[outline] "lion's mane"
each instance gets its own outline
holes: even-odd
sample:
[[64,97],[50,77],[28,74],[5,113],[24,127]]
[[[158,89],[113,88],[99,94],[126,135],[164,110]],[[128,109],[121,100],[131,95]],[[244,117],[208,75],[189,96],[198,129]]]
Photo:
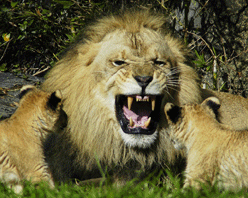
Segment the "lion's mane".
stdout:
[[[103,63],[96,66],[94,62],[96,58],[100,56],[104,59],[105,53],[99,54],[102,42],[111,37],[117,37],[116,43],[109,43],[110,47],[118,42],[118,31],[125,32],[126,35],[131,35],[145,31],[149,31],[150,35],[144,42],[150,42],[149,39],[155,37],[166,43],[169,52],[173,63],[177,68],[179,75],[177,84],[171,92],[165,95],[162,103],[161,110],[167,101],[172,101],[177,104],[181,105],[190,102],[201,102],[201,96],[197,75],[191,67],[187,65],[187,58],[188,52],[182,43],[171,36],[165,27],[166,20],[163,15],[153,14],[148,11],[142,11],[140,12],[128,12],[118,16],[111,16],[103,18],[99,20],[85,31],[84,38],[71,48],[53,68],[48,75],[46,80],[43,85],[43,89],[50,91],[61,90],[64,97],[64,109],[68,116],[68,127],[64,134],[61,136],[51,138],[56,145],[50,147],[49,156],[48,158],[50,165],[66,174],[70,177],[77,173],[67,173],[73,171],[78,173],[83,172],[80,179],[86,178],[86,172],[94,171],[97,167],[97,159],[102,164],[111,167],[107,170],[114,170],[114,167],[124,167],[128,164],[132,164],[131,169],[151,169],[152,166],[162,167],[166,166],[168,162],[172,162],[175,156],[175,151],[168,138],[166,133],[167,123],[165,119],[165,115],[162,113],[158,128],[158,136],[154,144],[145,149],[126,146],[119,132],[121,130],[114,109],[114,103],[113,99],[115,94],[111,90],[115,83],[106,86],[105,78],[109,77],[108,70]],[[73,150],[71,157],[74,162],[70,165],[75,167],[65,172],[66,167],[58,169],[66,161],[68,150]],[[56,176],[60,179],[68,176]],[[64,146],[68,141],[71,146]],[[54,174],[64,174],[58,171]]]

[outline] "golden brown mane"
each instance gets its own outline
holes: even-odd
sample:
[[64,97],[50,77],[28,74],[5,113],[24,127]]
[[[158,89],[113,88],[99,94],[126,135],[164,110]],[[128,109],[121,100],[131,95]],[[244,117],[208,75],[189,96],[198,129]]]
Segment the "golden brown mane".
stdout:
[[[166,79],[170,73],[170,69],[175,70],[175,75],[179,75],[178,80],[173,81],[174,87],[169,87],[159,92],[164,95],[161,108],[161,112],[163,112],[163,107],[167,101],[172,101],[178,104],[184,104],[190,102],[200,102],[201,98],[200,89],[197,81],[198,77],[191,67],[187,66],[187,59],[188,51],[181,42],[171,36],[165,28],[166,18],[159,14],[155,15],[146,10],[139,12],[128,12],[119,16],[111,16],[100,19],[94,24],[88,27],[85,38],[72,48],[55,66],[51,71],[43,85],[43,89],[51,91],[58,89],[62,91],[65,100],[64,107],[69,119],[68,129],[65,134],[66,138],[69,138],[72,146],[79,154],[75,160],[78,165],[84,170],[91,171],[97,168],[96,156],[103,165],[109,165],[111,171],[117,165],[124,168],[126,164],[132,161],[138,169],[141,168],[149,169],[153,166],[165,167],[175,156],[175,150],[167,136],[167,123],[165,119],[165,115],[162,113],[159,122],[156,134],[149,136],[139,135],[131,135],[123,134],[116,117],[116,111],[114,110],[116,95],[121,94],[121,89],[125,89],[129,86],[121,86],[125,83],[130,81],[133,86],[137,86],[132,76],[135,66],[132,65],[135,59],[140,59],[133,65],[142,65],[145,59],[145,66],[138,72],[154,71],[154,83],[161,83],[162,87],[167,83]],[[155,142],[150,146],[146,146],[146,149],[129,146],[128,141],[139,138],[148,139],[149,142]],[[66,160],[63,154],[58,151],[61,149],[60,145],[55,145],[56,160],[51,156],[51,163],[54,167],[59,166],[60,161]],[[153,53],[155,58],[160,55],[165,61],[167,65],[164,67],[155,67],[148,65],[154,58],[148,59]],[[131,60],[130,66],[124,67],[113,67],[112,61],[121,56],[126,57],[127,61]],[[123,50],[120,54],[114,52],[123,48]],[[123,141],[123,135],[129,137]],[[116,50],[110,51],[117,44]],[[156,46],[162,44],[162,49]],[[108,60],[107,56],[114,56]],[[62,142],[64,137],[59,137]]]

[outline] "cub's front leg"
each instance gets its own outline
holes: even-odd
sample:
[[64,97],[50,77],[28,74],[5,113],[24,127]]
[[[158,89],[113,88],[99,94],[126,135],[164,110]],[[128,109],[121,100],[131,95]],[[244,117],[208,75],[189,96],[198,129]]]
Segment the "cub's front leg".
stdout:
[[0,175],[1,181],[14,191],[14,192],[18,194],[22,192],[23,188],[23,187],[20,181],[21,181],[20,175],[15,165],[13,164],[11,159],[10,159],[8,151],[3,151],[0,158],[1,163],[0,166]]
[[202,162],[202,163],[198,161],[193,164],[189,163],[187,166],[185,173],[185,178],[186,176],[184,183],[184,188],[191,186],[197,189],[201,189],[201,184],[205,184],[209,182],[212,184],[214,180],[215,176],[215,172],[212,166],[209,167],[207,163]]
[[3,173],[2,178],[2,182],[6,184],[7,184],[7,186],[13,190],[16,194],[20,194],[23,190],[23,185],[19,182],[21,182],[20,176],[18,175],[17,171],[13,170],[15,171],[8,171]]
[[200,188],[201,190],[201,183],[205,183],[204,182],[203,180],[197,180],[197,178],[193,178],[195,179],[189,177],[188,176],[185,180],[183,188],[192,187],[193,187],[199,190]]
[[25,174],[25,178],[32,181],[32,183],[38,183],[42,181],[46,181],[51,188],[54,188],[54,182],[51,174],[49,169],[47,165],[44,161],[42,161],[37,164],[37,162],[38,161],[33,161],[33,165],[34,164],[36,163],[36,164],[33,168],[29,168],[31,169],[27,172],[23,174]]

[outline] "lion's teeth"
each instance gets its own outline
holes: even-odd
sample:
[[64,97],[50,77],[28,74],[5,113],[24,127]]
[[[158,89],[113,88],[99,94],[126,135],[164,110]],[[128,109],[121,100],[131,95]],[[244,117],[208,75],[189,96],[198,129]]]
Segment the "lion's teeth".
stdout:
[[142,96],[136,96],[136,102],[143,101]]
[[151,117],[149,117],[149,118],[144,124],[144,125],[146,128],[150,125],[151,119]]
[[151,97],[151,103],[152,111],[156,110],[155,109],[155,105],[156,97]]
[[131,108],[133,101],[133,97],[127,97],[128,107],[129,110],[131,110]]
[[136,96],[136,102],[140,102],[141,101],[145,102],[149,102],[150,98],[149,100],[149,96],[144,96],[142,99],[142,96]]
[[134,123],[132,119],[132,117],[130,117],[129,122],[130,127],[133,127]]

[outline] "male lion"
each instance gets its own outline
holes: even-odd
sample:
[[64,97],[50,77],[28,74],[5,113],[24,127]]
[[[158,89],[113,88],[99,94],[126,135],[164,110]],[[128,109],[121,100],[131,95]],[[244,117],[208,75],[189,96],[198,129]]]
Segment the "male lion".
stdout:
[[[68,116],[68,126],[66,131],[61,134],[53,135],[46,140],[49,146],[45,146],[47,159],[56,180],[65,181],[71,178],[87,179],[99,176],[99,171],[98,163],[112,175],[117,181],[124,182],[135,177],[139,174],[144,176],[152,171],[167,167],[169,162],[173,162],[176,152],[167,135],[167,123],[163,109],[166,102],[172,102],[179,105],[193,102],[200,103],[204,97],[215,94],[211,92],[202,92],[198,83],[197,73],[187,64],[188,53],[183,44],[169,34],[165,27],[166,19],[160,14],[151,14],[148,10],[138,12],[127,12],[117,16],[111,16],[100,19],[93,25],[89,26],[85,33],[85,38],[70,48],[62,59],[52,69],[43,85],[44,90],[53,91],[59,89],[63,91],[64,101],[64,108]],[[232,123],[228,116],[238,115],[231,111],[223,112],[222,120]],[[248,127],[247,120],[242,120],[237,128]],[[234,100],[229,100],[223,108],[224,110]],[[221,95],[220,100],[225,97]]]
[[21,98],[17,110],[11,117],[0,122],[0,177],[1,181],[12,187],[15,192],[19,193],[22,189],[20,181],[24,179],[30,180],[35,183],[43,180],[47,181],[52,188],[54,183],[50,172],[44,158],[42,143],[46,135],[51,132],[60,132],[67,123],[67,117],[65,113],[62,109],[61,94],[59,90],[50,94],[40,90],[31,85],[26,85],[21,90],[20,94]]
[[233,130],[217,121],[218,115],[218,110],[220,106],[219,100],[215,97],[211,97],[205,100],[204,100],[202,104],[187,104],[182,107],[177,106],[171,103],[167,103],[165,107],[165,112],[171,129],[170,135],[172,139],[174,139],[185,146],[187,151],[187,161],[185,186],[193,186],[200,189],[200,182],[205,182],[209,181],[212,185],[218,181],[219,186],[230,189],[235,190],[239,189],[243,187],[248,187],[248,131],[246,130],[241,131]]

